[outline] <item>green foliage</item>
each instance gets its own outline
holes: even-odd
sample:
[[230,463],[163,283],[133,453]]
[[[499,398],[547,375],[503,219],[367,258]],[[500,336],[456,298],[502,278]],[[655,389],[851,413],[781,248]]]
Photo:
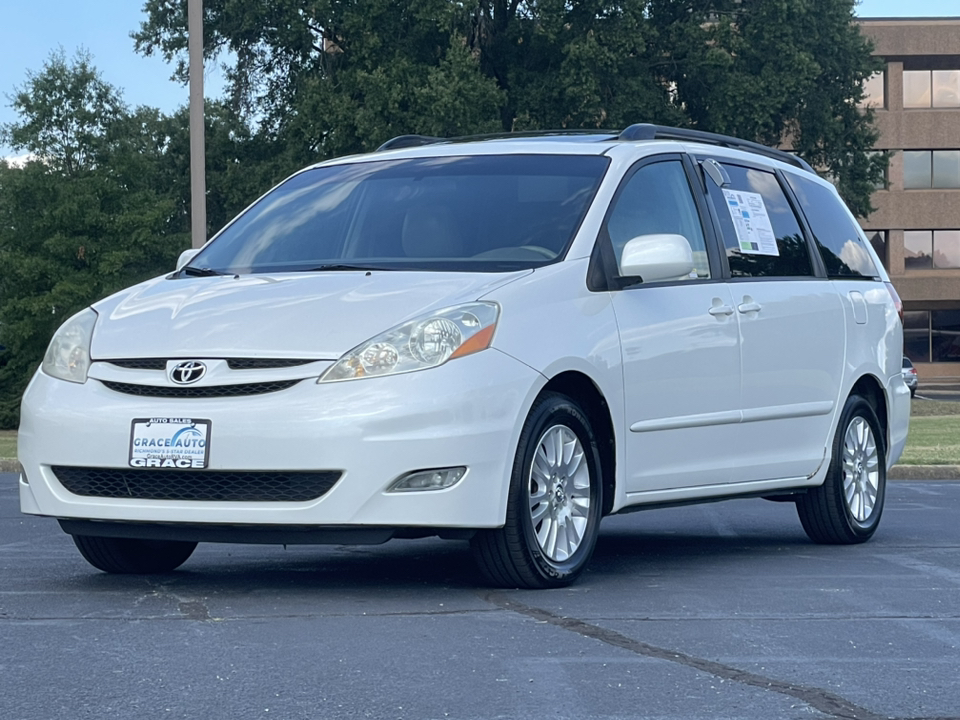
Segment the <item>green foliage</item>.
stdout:
[[175,201],[163,190],[163,164],[159,162],[167,141],[161,118],[151,111],[129,112],[116,90],[102,81],[83,54],[67,64],[61,52],[53,54],[41,73],[29,75],[26,85],[17,92],[13,103],[21,119],[2,128],[14,149],[30,151],[34,157],[21,168],[0,164],[0,344],[6,346],[6,362],[0,370],[0,427],[14,426],[21,392],[40,360],[53,331],[69,316],[106,295],[172,267],[179,252],[190,244],[187,235],[177,229]]
[[815,167],[834,177],[841,194],[857,216],[867,216],[872,210],[869,200],[875,186],[882,182],[887,161],[883,155],[867,155],[877,139],[872,113],[857,108],[863,81],[883,65],[870,55],[871,47],[854,22],[854,0],[708,0],[697,3],[678,0],[650,0],[650,21],[659,28],[658,54],[665,58],[662,77],[676,88],[676,100],[693,126],[775,145],[784,141]]
[[[189,247],[189,126],[186,108],[168,117],[149,107],[129,109],[116,89],[103,81],[84,52],[67,61],[62,50],[53,53],[40,72],[28,74],[27,82],[13,96],[18,121],[0,127],[0,137],[16,150],[30,152],[30,160],[20,168],[0,163],[0,348],[0,428],[16,426],[20,395],[39,362],[54,331],[67,317],[105,296],[146,279],[172,270],[179,252]],[[263,134],[255,135],[226,103],[209,103],[206,109],[207,216],[210,229],[218,229],[255,198],[302,163],[279,151],[281,144]]]
[[[858,215],[869,214],[871,189],[882,180],[887,158],[866,155],[877,139],[870,114],[856,108],[863,80],[879,67],[853,18],[854,0],[473,0],[466,2],[446,0],[285,0],[258,4],[247,0],[206,0],[204,47],[209,58],[224,58],[234,106],[252,113],[293,164],[372,149],[392,136],[408,133],[451,135],[537,129],[621,127],[642,121],[689,126],[773,144],[786,140],[809,161],[834,177],[842,194]],[[146,0],[147,19],[134,35],[139,51],[178,61],[177,74],[186,77],[186,0]]]

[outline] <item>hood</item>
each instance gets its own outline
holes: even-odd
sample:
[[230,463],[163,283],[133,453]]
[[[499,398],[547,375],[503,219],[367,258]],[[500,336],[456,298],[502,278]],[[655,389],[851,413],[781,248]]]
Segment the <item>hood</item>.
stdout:
[[99,315],[90,349],[93,359],[201,357],[250,357],[335,359],[370,337],[423,313],[464,302],[474,301],[489,291],[532,272],[527,270],[503,274],[384,271],[347,271],[301,274],[229,276],[182,278],[158,278],[111,296],[93,306]]

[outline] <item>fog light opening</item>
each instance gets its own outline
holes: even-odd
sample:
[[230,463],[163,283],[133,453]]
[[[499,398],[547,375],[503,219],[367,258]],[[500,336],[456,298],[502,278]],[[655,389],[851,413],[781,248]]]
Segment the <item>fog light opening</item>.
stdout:
[[389,488],[388,492],[426,491],[447,489],[455,485],[466,475],[467,467],[452,467],[446,468],[420,470],[405,474],[396,480]]
[[27,476],[24,468],[22,464],[18,462],[17,465],[17,471],[19,472],[19,476],[20,482],[24,484],[29,485],[29,480]]

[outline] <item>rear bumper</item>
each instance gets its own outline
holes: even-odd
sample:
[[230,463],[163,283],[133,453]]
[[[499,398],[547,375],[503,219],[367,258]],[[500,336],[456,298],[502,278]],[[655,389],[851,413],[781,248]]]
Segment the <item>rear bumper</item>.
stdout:
[[903,382],[902,377],[898,374],[889,379],[886,393],[889,403],[888,423],[889,449],[887,456],[887,471],[899,460],[906,443],[909,426],[911,407],[911,397],[910,388]]

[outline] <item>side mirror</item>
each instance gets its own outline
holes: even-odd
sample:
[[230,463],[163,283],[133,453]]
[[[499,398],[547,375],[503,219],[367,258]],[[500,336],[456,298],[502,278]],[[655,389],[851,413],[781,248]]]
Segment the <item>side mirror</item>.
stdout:
[[684,236],[676,234],[650,234],[636,237],[628,241],[623,249],[619,265],[620,274],[624,277],[641,277],[646,282],[676,279],[689,275],[694,269],[692,248]]
[[198,248],[192,248],[182,252],[179,257],[176,266],[176,270],[180,270],[186,265],[199,253],[200,249]]

